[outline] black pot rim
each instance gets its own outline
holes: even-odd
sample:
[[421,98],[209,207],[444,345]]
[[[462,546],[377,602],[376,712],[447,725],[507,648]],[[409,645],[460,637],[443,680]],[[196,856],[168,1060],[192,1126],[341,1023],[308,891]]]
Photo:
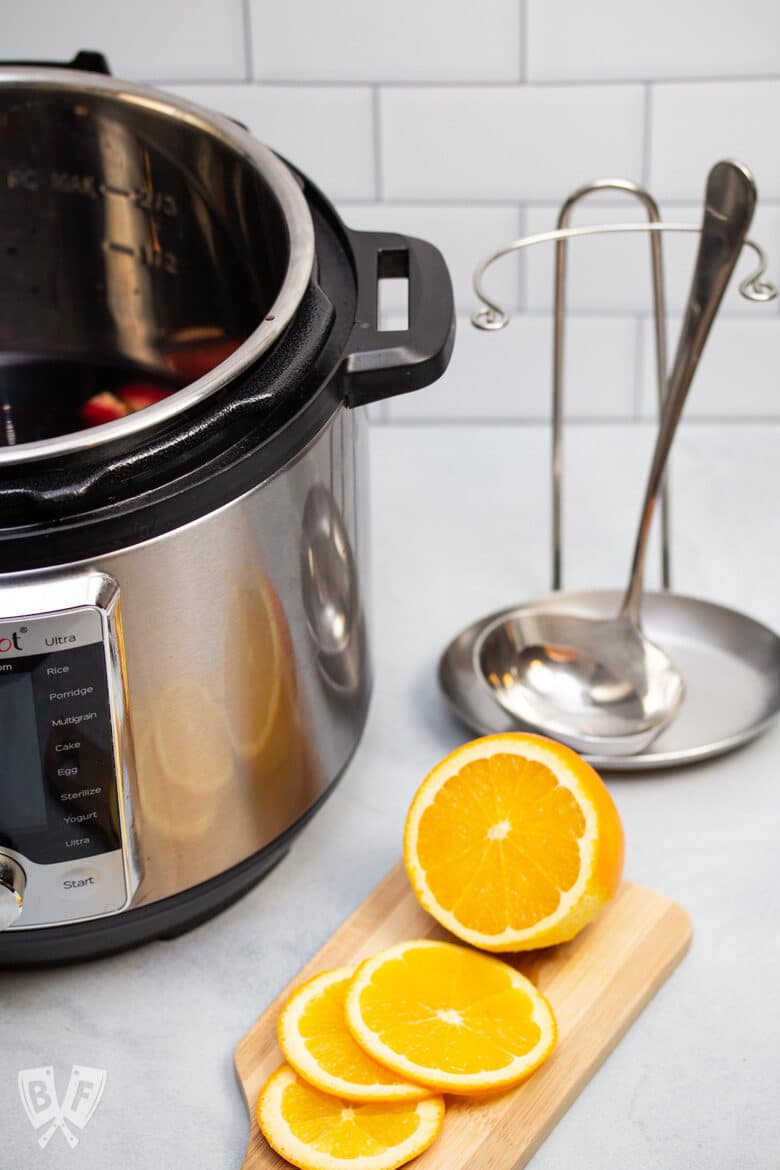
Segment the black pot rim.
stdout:
[[[300,456],[346,404],[339,370],[355,317],[357,281],[349,234],[332,205],[315,186],[302,178],[315,229],[319,281],[311,282],[288,329],[270,353],[194,411],[172,420],[167,429],[137,439],[117,455],[105,448],[86,458],[22,465],[8,470],[0,485],[0,560],[2,575],[51,568],[106,556],[153,541],[228,505],[269,480]],[[262,408],[252,408],[253,395],[262,399]]]

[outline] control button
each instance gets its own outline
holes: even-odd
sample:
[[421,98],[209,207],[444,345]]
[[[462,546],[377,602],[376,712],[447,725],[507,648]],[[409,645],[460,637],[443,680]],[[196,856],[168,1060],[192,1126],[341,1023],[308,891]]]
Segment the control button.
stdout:
[[58,793],[61,804],[73,806],[72,802],[76,802],[77,805],[87,798],[100,798],[104,790],[102,785],[96,786],[84,787]]
[[78,751],[56,756],[51,770],[53,779],[60,783],[67,780],[77,778],[80,773],[80,754]]
[[66,736],[53,744],[53,750],[55,757],[67,756],[68,757],[74,756],[78,757],[82,744],[81,740],[77,737]]
[[22,868],[13,858],[0,852],[0,931],[4,930],[13,925],[21,915],[26,884],[26,876]]
[[48,694],[48,702],[52,704],[77,700],[88,697],[93,694],[95,687],[92,685],[70,687],[64,690],[50,690]]
[[99,713],[95,710],[87,710],[80,712],[74,712],[62,714],[51,718],[50,722],[52,729],[69,728],[77,728],[82,725],[93,723],[99,719]]
[[69,673],[71,669],[69,665],[66,665],[48,665],[45,670],[45,674],[47,678],[58,678]]
[[76,837],[66,839],[64,843],[66,849],[71,849],[76,850],[83,849],[93,853],[94,838],[90,835],[83,834]]
[[97,870],[86,866],[76,866],[64,869],[58,877],[56,888],[58,896],[67,901],[86,899],[94,894],[100,883],[100,877]]

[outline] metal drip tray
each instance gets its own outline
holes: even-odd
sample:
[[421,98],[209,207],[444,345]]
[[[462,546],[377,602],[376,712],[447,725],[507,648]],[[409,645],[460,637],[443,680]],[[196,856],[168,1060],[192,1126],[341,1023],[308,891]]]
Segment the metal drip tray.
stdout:
[[[644,752],[629,756],[587,756],[590,763],[603,770],[642,771],[678,766],[720,755],[752,739],[769,725],[780,710],[780,639],[772,630],[750,617],[720,605],[690,597],[661,593],[646,593],[643,602],[643,626],[648,636],[668,652],[686,680],[686,695],[678,717]],[[483,735],[522,729],[495,700],[479,666],[477,649],[481,631],[501,618],[500,610],[467,627],[448,646],[439,663],[439,683],[451,709],[471,729]],[[603,619],[615,614],[622,594],[618,590],[556,593],[543,601],[564,611]],[[539,604],[540,598],[527,602],[530,608]],[[507,607],[506,614],[517,612],[517,607]]]

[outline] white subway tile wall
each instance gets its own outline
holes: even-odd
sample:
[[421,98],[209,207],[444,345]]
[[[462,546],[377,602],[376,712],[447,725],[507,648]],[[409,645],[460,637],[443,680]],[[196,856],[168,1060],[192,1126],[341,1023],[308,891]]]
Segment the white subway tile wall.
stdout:
[[585,85],[574,88],[566,86],[428,87],[384,87],[380,92],[382,194],[389,199],[478,200],[485,197],[503,201],[520,196],[527,200],[556,199],[591,176],[606,173],[637,175],[641,170],[645,96],[641,86],[605,86]]
[[169,87],[181,96],[224,113],[246,125],[253,133],[304,170],[334,199],[374,199],[377,195],[372,103],[372,93],[369,87],[314,86],[192,85]]
[[2,59],[27,59],[63,62],[72,59],[78,49],[99,49],[107,55],[117,76],[133,79],[183,81],[242,80],[247,77],[247,51],[242,0],[135,0],[131,3],[112,3],[105,0],[27,0],[3,7]]
[[780,6],[776,0],[748,0],[736,7],[732,0],[710,0],[704,5],[693,0],[653,0],[653,4],[641,5],[620,0],[588,0],[587,4],[572,0],[527,0],[528,81],[592,80],[647,80],[673,78],[751,76],[777,73],[777,46],[780,39]]
[[[459,316],[454,354],[448,369],[438,382],[421,392],[387,400],[388,421],[429,422],[444,418],[463,422],[543,420],[549,416],[551,365],[552,319],[548,316],[519,315],[509,328],[494,334],[473,329],[468,316]],[[573,419],[629,419],[636,413],[633,390],[638,323],[633,317],[574,317],[569,326],[566,368],[568,373],[565,401],[566,416]]]
[[[780,78],[770,80],[740,80],[709,82],[660,84],[652,88],[651,98],[649,151],[650,155],[649,182],[656,198],[688,200],[695,197],[709,164],[718,157],[736,157],[753,168],[763,198],[780,199],[780,158],[776,130],[780,116]],[[780,41],[775,40],[775,50],[780,56]]]
[[[434,388],[373,406],[368,414],[377,425],[503,420],[536,423],[549,417],[553,248],[548,244],[504,259],[487,275],[486,288],[513,313],[506,331],[481,335],[471,325],[473,266],[512,237],[553,228],[559,205],[572,188],[597,176],[628,177],[648,186],[669,222],[697,223],[706,171],[718,157],[740,157],[756,174],[761,199],[751,234],[768,252],[770,275],[780,281],[780,156],[775,128],[780,120],[780,3],[776,0],[709,0],[659,0],[646,10],[619,0],[397,0],[328,0],[185,0],[137,0],[131,8],[93,0],[25,0],[4,23],[3,58],[66,61],[80,48],[101,48],[118,76],[150,81],[233,116],[307,172],[336,203],[349,226],[422,235],[442,248],[452,271],[459,327],[451,369]],[[566,414],[574,421],[604,418],[640,419],[652,413],[655,394],[648,247],[645,236],[575,240],[569,248]],[[734,280],[714,331],[688,407],[691,420],[780,418],[780,301],[758,306],[741,300]],[[674,346],[696,247],[696,235],[664,236],[670,346]],[[574,223],[639,222],[643,209],[626,198],[610,194],[576,209]],[[754,258],[746,253],[737,272],[748,274]]]
[[[726,418],[755,420],[780,413],[780,387],[777,380],[780,367],[780,330],[777,319],[752,320],[725,317],[717,321],[702,357],[700,370],[686,406],[686,418],[716,420]],[[643,322],[640,410],[643,418],[653,417],[655,394],[654,370],[649,322]],[[680,324],[679,317],[671,317],[670,332],[675,336]]]
[[517,82],[521,77],[521,11],[517,0],[422,0],[393,0],[392,4],[335,0],[289,0],[273,5],[267,0],[250,0],[254,76],[260,80],[361,82],[492,81]]

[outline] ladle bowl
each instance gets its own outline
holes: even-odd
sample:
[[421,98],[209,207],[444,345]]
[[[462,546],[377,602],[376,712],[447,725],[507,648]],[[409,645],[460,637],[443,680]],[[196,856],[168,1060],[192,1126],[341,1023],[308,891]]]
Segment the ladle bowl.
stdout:
[[567,613],[531,609],[504,615],[484,630],[477,649],[479,670],[503,705],[520,723],[540,726],[584,754],[630,755],[642,751],[659,733],[662,726],[676,715],[684,696],[683,680],[667,654],[625,618],[599,620]]

